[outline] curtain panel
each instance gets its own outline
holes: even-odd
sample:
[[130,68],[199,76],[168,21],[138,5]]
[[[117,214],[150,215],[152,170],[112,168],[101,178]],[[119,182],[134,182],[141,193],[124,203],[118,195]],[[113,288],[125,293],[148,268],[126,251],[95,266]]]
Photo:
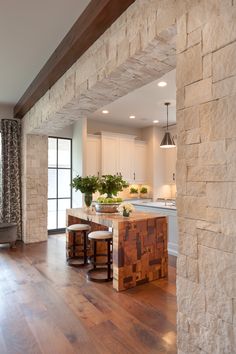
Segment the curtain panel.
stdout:
[[20,121],[4,119],[1,122],[2,160],[2,179],[1,222],[13,222],[17,223],[18,229],[17,231],[18,239],[22,239],[22,221],[21,198],[21,157],[20,159],[21,151],[21,126]]

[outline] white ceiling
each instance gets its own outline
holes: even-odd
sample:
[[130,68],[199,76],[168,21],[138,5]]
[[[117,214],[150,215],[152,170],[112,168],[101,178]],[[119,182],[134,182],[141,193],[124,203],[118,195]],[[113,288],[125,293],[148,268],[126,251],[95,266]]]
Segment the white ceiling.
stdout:
[[[166,125],[166,109],[165,102],[170,102],[171,104],[169,108],[169,123],[172,124],[176,123],[176,70],[172,70],[161,78],[133,91],[112,103],[93,113],[89,118],[98,121],[141,128],[153,125],[153,120],[159,120],[158,126],[162,126]],[[157,85],[159,81],[165,81],[168,85],[164,87],[160,87]],[[101,111],[105,109],[108,110],[109,114],[104,115]],[[136,119],[130,119],[129,115],[135,115]]]
[[0,0],[0,103],[8,103],[13,104],[17,102],[61,41],[91,0]]

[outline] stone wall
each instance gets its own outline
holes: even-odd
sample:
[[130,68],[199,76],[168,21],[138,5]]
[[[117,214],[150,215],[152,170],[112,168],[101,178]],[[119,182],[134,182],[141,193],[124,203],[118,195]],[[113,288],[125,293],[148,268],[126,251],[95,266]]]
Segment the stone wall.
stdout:
[[236,6],[235,2],[225,0],[220,2],[208,2],[200,1],[198,6],[193,8],[178,19],[177,66],[178,111],[177,115],[178,143],[177,188],[178,193],[179,239],[178,276],[178,346],[180,354],[217,353],[236,353],[236,158]]
[[22,163],[22,199],[23,229],[23,241],[26,243],[30,243],[42,241],[47,241],[47,197],[48,175],[48,140],[47,136],[32,135],[28,134],[28,135],[23,134],[22,141],[22,154],[23,158]]

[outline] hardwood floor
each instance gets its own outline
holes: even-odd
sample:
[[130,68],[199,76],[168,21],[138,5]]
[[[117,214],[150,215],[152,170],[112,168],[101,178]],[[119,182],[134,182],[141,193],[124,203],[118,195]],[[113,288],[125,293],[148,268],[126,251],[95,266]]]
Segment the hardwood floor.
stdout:
[[176,353],[176,321],[175,270],[173,258],[170,263],[168,280],[159,280],[119,293],[114,291],[111,284],[98,284],[87,281],[85,270],[73,268],[66,265],[65,258],[65,237],[60,235],[49,236],[49,242],[29,245],[18,245],[16,250],[11,250],[3,245],[0,249],[0,354],[35,354],[39,353],[56,354],[87,353],[118,354],[135,353],[139,354],[158,353]]

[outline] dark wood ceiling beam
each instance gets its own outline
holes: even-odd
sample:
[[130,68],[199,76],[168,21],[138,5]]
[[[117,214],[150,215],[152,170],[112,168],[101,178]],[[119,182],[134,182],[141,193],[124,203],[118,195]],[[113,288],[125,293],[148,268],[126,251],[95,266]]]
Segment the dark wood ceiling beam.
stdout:
[[92,0],[59,45],[23,95],[15,106],[14,109],[14,116],[21,119],[34,105],[55,83],[82,55],[115,21],[135,0]]

